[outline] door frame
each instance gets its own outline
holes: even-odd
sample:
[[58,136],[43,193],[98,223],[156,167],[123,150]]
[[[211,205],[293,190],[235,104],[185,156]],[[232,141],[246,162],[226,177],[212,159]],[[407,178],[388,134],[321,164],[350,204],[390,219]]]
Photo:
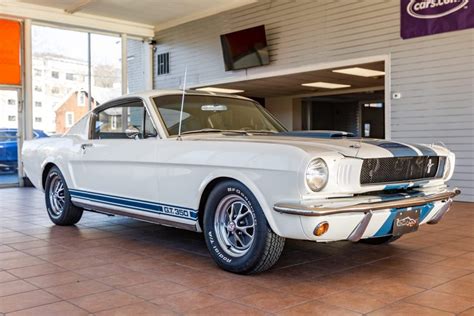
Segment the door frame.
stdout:
[[23,179],[22,156],[21,150],[23,143],[23,110],[23,95],[22,90],[23,92],[22,86],[6,85],[0,85],[0,91],[16,91],[17,95],[17,137],[16,135],[17,143],[17,174],[18,180],[16,183],[0,184],[0,188],[11,187],[24,186]]

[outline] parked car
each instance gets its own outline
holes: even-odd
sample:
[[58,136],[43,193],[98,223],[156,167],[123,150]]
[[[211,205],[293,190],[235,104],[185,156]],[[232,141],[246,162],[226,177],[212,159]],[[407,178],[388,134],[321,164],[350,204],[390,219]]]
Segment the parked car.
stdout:
[[[17,170],[18,162],[18,156],[17,129],[5,128],[0,128],[0,172],[13,172]],[[43,131],[39,130],[34,130],[34,137],[37,138],[48,137]]]
[[57,225],[73,225],[80,220],[84,210],[120,215],[204,233],[205,240],[212,257],[220,267],[231,272],[247,274],[268,270],[278,260],[287,238],[323,242],[346,240],[379,244],[393,241],[405,234],[415,231],[421,223],[436,224],[449,209],[454,196],[460,193],[458,189],[449,189],[446,184],[454,172],[455,155],[443,146],[431,145],[410,145],[386,140],[362,139],[351,137],[330,137],[314,138],[292,136],[276,119],[257,103],[244,97],[189,91],[184,95],[184,109],[180,112],[182,96],[180,91],[155,91],[118,98],[101,105],[84,117],[62,137],[29,141],[24,144],[23,154],[26,173],[37,188],[43,189],[49,218]]

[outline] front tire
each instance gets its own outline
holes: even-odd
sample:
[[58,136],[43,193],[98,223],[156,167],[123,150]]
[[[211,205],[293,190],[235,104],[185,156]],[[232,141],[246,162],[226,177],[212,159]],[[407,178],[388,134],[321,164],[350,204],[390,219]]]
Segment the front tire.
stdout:
[[206,243],[211,255],[216,263],[223,269],[230,272],[242,274],[251,274],[264,271],[272,267],[278,260],[284,247],[285,239],[275,234],[269,226],[265,216],[257,200],[247,187],[236,181],[229,180],[218,184],[212,191],[206,203],[204,215],[204,230]]
[[45,196],[47,211],[51,221],[57,225],[64,226],[75,225],[81,218],[83,213],[82,209],[78,208],[72,204],[69,191],[63,175],[57,167],[52,167],[47,176],[45,187]]

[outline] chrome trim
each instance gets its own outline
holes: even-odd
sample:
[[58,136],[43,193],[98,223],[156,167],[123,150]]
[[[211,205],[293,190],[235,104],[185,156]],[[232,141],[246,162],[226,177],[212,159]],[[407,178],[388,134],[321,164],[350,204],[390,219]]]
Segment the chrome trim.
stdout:
[[373,214],[372,211],[368,211],[363,218],[356,227],[351,233],[347,239],[350,241],[355,242],[359,241],[365,232],[368,226]]
[[129,213],[125,211],[116,210],[99,206],[89,204],[75,200],[71,202],[76,206],[82,208],[86,211],[90,211],[107,215],[116,215],[123,216],[146,222],[182,229],[198,232],[196,225],[182,223],[155,217],[150,217],[145,215]]
[[426,223],[429,224],[437,224],[443,218],[445,214],[449,211],[453,201],[452,199],[449,199],[431,219]]
[[457,188],[450,190],[425,196],[408,197],[394,200],[374,202],[372,203],[364,203],[341,207],[336,208],[310,205],[306,205],[295,203],[278,203],[274,205],[273,209],[280,213],[304,216],[318,216],[331,215],[345,213],[363,212],[364,213],[372,211],[395,208],[402,208],[423,205],[431,202],[447,200],[451,199],[462,192]]

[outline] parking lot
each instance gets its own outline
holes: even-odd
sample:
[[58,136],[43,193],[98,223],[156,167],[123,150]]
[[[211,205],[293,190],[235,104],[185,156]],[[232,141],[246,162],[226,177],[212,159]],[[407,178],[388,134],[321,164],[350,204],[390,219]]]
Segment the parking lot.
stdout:
[[373,246],[343,242],[324,244],[288,240],[282,257],[275,267],[268,272],[251,276],[240,276],[225,272],[216,267],[207,252],[202,235],[128,219],[86,212],[79,225],[72,227],[54,226],[46,216],[42,192],[32,189],[3,189],[0,193],[0,313],[19,315],[85,315],[89,314],[112,315],[235,314],[281,314],[344,315],[369,314],[373,315],[398,314],[425,315],[473,314],[474,296],[474,205],[467,203],[457,203],[440,224],[431,226],[423,225],[417,233],[405,236],[391,245]]

